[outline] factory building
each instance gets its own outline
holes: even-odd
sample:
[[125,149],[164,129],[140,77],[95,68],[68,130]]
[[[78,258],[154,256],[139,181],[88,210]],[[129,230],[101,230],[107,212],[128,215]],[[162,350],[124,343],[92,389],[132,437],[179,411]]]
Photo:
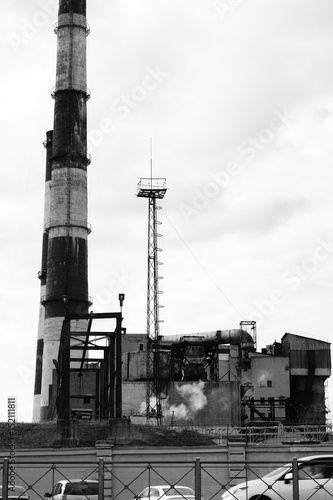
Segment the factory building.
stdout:
[[[159,349],[161,401],[164,424],[219,425],[242,425],[256,422],[261,423],[278,422],[292,424],[326,424],[325,390],[325,384],[331,372],[330,343],[287,333],[280,340],[257,353],[251,335],[242,330],[228,330],[202,334],[161,337]],[[123,379],[123,413],[134,421],[143,421],[145,414],[147,352],[145,335],[123,335],[122,375]]]
[[[319,419],[318,412],[325,411],[325,385],[326,381],[331,374],[330,344],[326,342],[287,333],[282,337],[281,346],[276,346],[281,350],[282,354],[290,359],[290,400],[287,417],[291,421],[312,421],[316,424]],[[325,421],[324,416],[322,416],[322,421]]]
[[[148,385],[155,382],[159,391],[162,419],[158,422],[163,425],[212,426],[226,427],[231,426],[284,424],[289,425],[326,425],[325,385],[331,373],[330,343],[289,333],[285,334],[280,341],[256,352],[254,340],[249,333],[241,329],[175,336],[161,336],[158,349],[159,380],[153,381],[147,377],[147,358],[150,354],[147,349],[147,334],[121,334],[121,415],[130,419],[132,423],[158,423],[152,414],[147,419],[147,398],[151,393]],[[115,414],[103,401],[100,378],[104,361],[85,359],[85,367],[80,376],[74,368],[70,375],[70,414],[76,418],[106,419]],[[59,392],[60,379],[55,377],[52,392]]]

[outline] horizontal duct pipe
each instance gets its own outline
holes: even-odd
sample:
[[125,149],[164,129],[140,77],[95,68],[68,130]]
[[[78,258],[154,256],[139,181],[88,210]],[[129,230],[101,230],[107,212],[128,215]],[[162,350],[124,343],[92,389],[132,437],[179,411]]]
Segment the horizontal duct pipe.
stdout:
[[193,342],[197,343],[198,342],[209,343],[211,342],[220,344],[241,345],[245,344],[252,347],[254,343],[252,336],[244,330],[238,329],[233,329],[229,330],[220,330],[209,332],[182,335],[160,336],[160,345],[166,344],[170,344],[186,342],[189,343]]

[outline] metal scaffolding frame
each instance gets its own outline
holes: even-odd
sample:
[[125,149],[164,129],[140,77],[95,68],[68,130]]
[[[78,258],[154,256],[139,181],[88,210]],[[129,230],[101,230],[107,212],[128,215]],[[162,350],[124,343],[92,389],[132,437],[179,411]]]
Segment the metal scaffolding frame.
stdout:
[[[100,420],[105,420],[122,417],[122,374],[121,370],[122,344],[122,312],[110,313],[67,314],[64,319],[60,339],[58,361],[54,360],[57,373],[57,408],[58,420],[67,421],[76,416],[71,403],[73,399],[91,398],[95,400],[94,417]],[[95,392],[88,394],[76,394],[71,389],[71,375],[75,371],[80,378],[84,373],[96,373]],[[92,331],[93,320],[106,320],[111,319],[116,321],[116,326],[113,331]],[[87,327],[85,331],[71,330],[71,321],[87,320]]]
[[245,331],[251,335],[253,339],[255,349],[257,346],[257,336],[256,321],[250,320],[252,321],[246,321],[244,320],[240,322],[240,329],[244,330]]

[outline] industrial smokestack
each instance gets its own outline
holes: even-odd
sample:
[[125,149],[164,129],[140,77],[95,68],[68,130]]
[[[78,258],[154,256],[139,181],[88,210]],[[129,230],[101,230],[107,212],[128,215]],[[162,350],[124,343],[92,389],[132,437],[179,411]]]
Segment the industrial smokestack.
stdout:
[[[47,262],[48,240],[48,232],[46,229],[46,224],[48,223],[50,216],[50,191],[51,171],[52,143],[53,131],[48,131],[46,135],[46,140],[44,143],[46,150],[46,166],[45,183],[44,206],[44,228],[42,240],[42,251],[41,268],[38,274],[40,281],[40,298],[44,297],[46,293],[46,274]],[[43,354],[44,334],[45,310],[44,305],[40,302],[39,314],[38,337],[37,344],[36,363],[34,397],[34,419],[39,420],[40,410],[41,380],[42,381]]]
[[[38,337],[33,421],[43,421],[54,418],[56,393],[52,388],[55,372],[53,360],[58,358],[58,350],[62,324],[65,314],[76,313],[87,313],[89,308],[88,283],[87,241],[90,230],[87,221],[87,167],[89,163],[87,152],[87,119],[86,102],[89,97],[86,84],[86,38],[89,31],[86,20],[86,0],[59,0],[58,22],[55,29],[58,38],[56,76],[56,85],[52,93],[54,100],[54,123],[53,132],[48,132],[46,144],[47,154],[42,265],[39,275],[41,279],[41,306]],[[77,324],[78,330],[84,329],[84,325]]]

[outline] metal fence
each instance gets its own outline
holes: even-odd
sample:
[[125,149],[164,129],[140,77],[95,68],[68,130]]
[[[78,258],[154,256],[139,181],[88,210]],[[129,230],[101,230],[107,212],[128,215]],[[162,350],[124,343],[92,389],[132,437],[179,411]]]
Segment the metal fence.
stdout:
[[[105,471],[107,466],[101,458],[96,465],[89,462],[72,462],[50,463],[33,461],[25,462],[20,462],[5,458],[0,468],[2,476],[2,500],[7,500],[13,498],[21,498],[26,500],[27,495],[32,500],[39,500],[44,498],[46,492],[50,493],[57,481],[64,480],[70,480],[74,478],[78,478],[83,480],[90,479],[98,479],[99,483],[99,499],[105,498]],[[15,486],[22,486],[24,490],[17,496],[15,490]]]
[[250,444],[265,444],[269,445],[276,444],[297,444],[302,443],[307,444],[328,443],[333,442],[332,424],[318,425],[305,425],[291,426],[279,424],[271,425],[265,425],[255,425],[238,427],[230,426],[223,427],[219,426],[206,427],[200,426],[174,426],[169,428],[172,429],[185,430],[183,429],[193,430],[203,435],[212,439],[215,443],[220,445],[229,443],[232,441],[241,441]]
[[[333,498],[333,454],[316,462],[331,467],[326,477],[318,478],[302,469],[303,479],[300,478],[301,464],[295,457],[288,468],[282,468],[279,474],[267,476],[266,474],[282,466],[282,462],[248,462],[236,461],[212,462],[202,461],[198,457],[194,461],[178,462],[171,460],[167,462],[122,461],[121,456],[111,461],[100,458],[97,463],[85,462],[63,462],[59,463],[31,462],[22,462],[18,461],[14,464],[5,458],[0,465],[2,480],[2,500],[7,500],[13,497],[12,490],[14,484],[23,486],[22,500],[25,494],[32,500],[42,500],[46,492],[50,493],[57,481],[64,479],[70,480],[74,478],[83,480],[98,479],[98,500],[133,500],[146,488],[158,485],[168,485],[172,488],[182,485],[192,488],[195,494],[193,500],[220,500],[223,493],[223,500],[328,500]],[[149,500],[158,500],[158,498],[148,494]],[[180,500],[183,494],[179,494]],[[184,496],[184,500],[190,500]]]

